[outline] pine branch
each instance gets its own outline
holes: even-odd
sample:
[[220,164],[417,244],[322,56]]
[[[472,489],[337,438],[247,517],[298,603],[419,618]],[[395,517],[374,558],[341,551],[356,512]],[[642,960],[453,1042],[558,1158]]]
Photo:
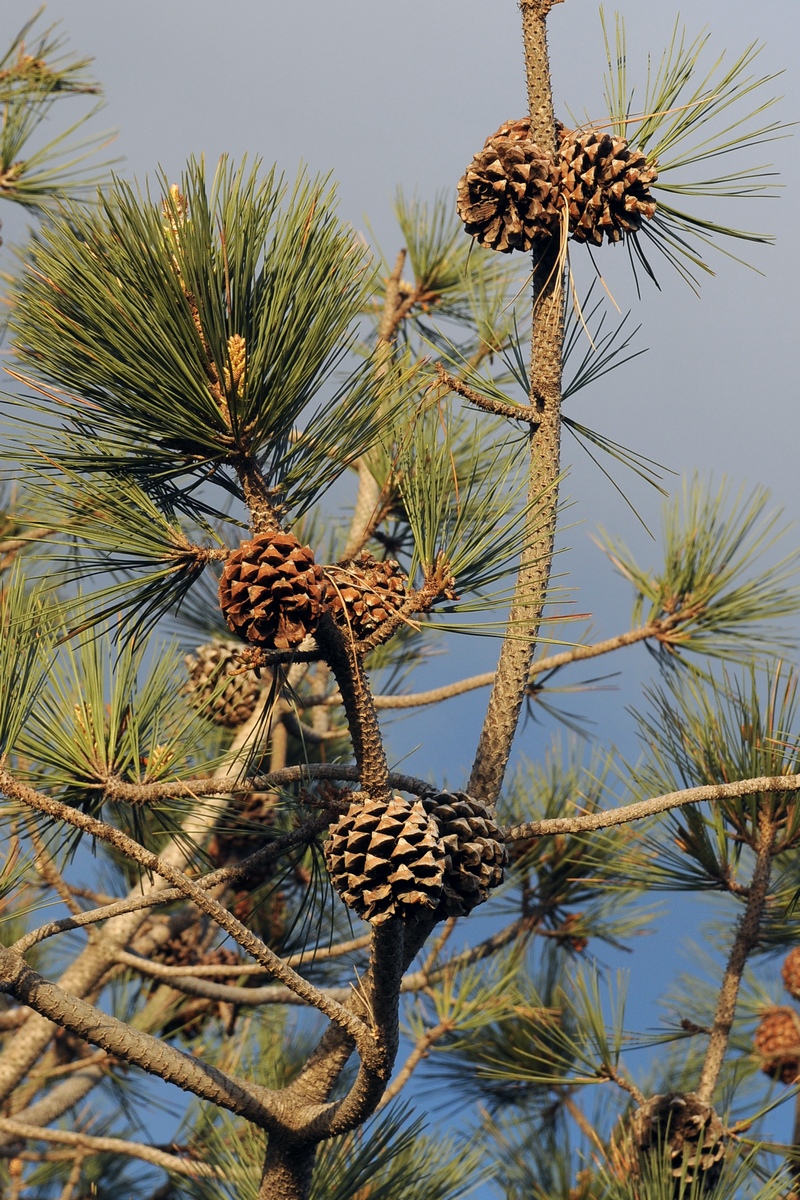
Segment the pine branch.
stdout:
[[800,773],[782,776],[762,777],[734,781],[726,784],[705,785],[674,792],[619,808],[572,818],[556,818],[526,823],[506,828],[503,832],[507,842],[543,836],[583,832],[607,828],[652,816],[671,809],[701,802],[712,802],[765,793],[800,792]]
[[778,826],[770,807],[762,802],[758,814],[758,838],[756,846],[756,861],[746,906],[731,949],[719,994],[717,1006],[697,1091],[698,1098],[705,1103],[710,1104],[728,1046],[742,975],[749,955],[758,943],[761,922],[769,890],[771,868]]
[[361,1053],[368,1059],[373,1058],[373,1045],[363,1025],[337,1002],[331,1000],[291,969],[286,967],[278,955],[268,947],[201,887],[166,860],[152,853],[119,830],[21,783],[0,767],[0,790],[7,796],[51,817],[64,822],[113,847],[148,871],[173,884],[185,898],[192,900],[201,911],[205,912],[241,946],[296,994],[314,1006],[336,1024],[341,1024],[354,1039]]
[[[561,239],[552,237],[534,255],[534,293],[531,343],[530,406],[537,411],[538,423],[530,435],[529,512],[514,599],[508,620],[516,635],[504,638],[496,675],[467,789],[470,795],[494,805],[500,790],[522,707],[532,654],[536,642],[549,581],[555,533],[560,460],[561,382],[565,328]],[[545,21],[553,0],[528,0],[521,6],[531,129],[530,137],[540,148],[556,153],[556,130],[547,51]]]
[[264,1127],[269,1127],[280,1113],[280,1104],[271,1098],[267,1089],[232,1078],[211,1065],[175,1049],[167,1043],[137,1030],[66,992],[26,966],[19,956],[3,948],[0,952],[0,987],[61,1027],[162,1079],[222,1107],[246,1117]]
[[172,1173],[191,1177],[210,1178],[220,1178],[219,1170],[201,1161],[184,1158],[164,1151],[157,1147],[112,1137],[98,1137],[83,1133],[60,1130],[44,1129],[18,1119],[0,1118],[0,1132],[14,1138],[77,1147],[88,1155],[117,1154],[142,1160]]

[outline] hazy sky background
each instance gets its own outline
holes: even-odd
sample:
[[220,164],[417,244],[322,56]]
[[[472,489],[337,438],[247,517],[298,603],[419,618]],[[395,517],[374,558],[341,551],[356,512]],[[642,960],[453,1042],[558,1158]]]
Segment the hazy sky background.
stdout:
[[[188,0],[145,0],[124,4],[98,0],[51,0],[46,16],[61,20],[75,50],[92,56],[109,104],[100,121],[116,128],[121,173],[140,178],[160,165],[175,178],[189,153],[203,153],[212,165],[221,153],[258,155],[294,174],[301,159],[314,171],[332,171],[340,184],[341,214],[366,234],[366,219],[391,260],[400,245],[390,203],[397,185],[425,200],[453,189],[468,160],[501,121],[524,114],[526,106],[518,11],[513,0],[341,0],[337,4]],[[776,233],[777,246],[743,248],[763,276],[714,254],[717,277],[704,282],[700,300],[664,267],[661,293],[646,283],[639,303],[620,248],[604,248],[597,258],[622,309],[633,305],[647,355],[591,388],[569,411],[682,475],[698,469],[705,475],[767,486],[792,520],[799,514],[797,451],[800,438],[798,395],[798,146],[791,138],[751,153],[741,164],[775,162],[785,190],[778,200],[738,203],[727,210],[732,224]],[[622,535],[647,563],[658,564],[658,551],[606,480],[582,453],[566,445],[567,461],[575,462],[562,493],[573,501],[558,568],[576,591],[576,610],[592,612],[596,638],[622,632],[630,618],[630,587],[617,578],[590,538],[599,524]],[[767,44],[755,68],[760,75],[787,69],[764,93],[786,96],[775,112],[787,123],[800,117],[800,11],[795,0],[696,0],[684,10],[689,36],[710,28],[709,65],[724,47],[733,58],[757,39]],[[602,117],[603,45],[595,0],[569,0],[553,9],[549,23],[557,113]],[[458,786],[469,766],[486,696],[479,694],[390,727],[392,749],[416,775],[437,769]],[[626,710],[652,667],[643,648],[619,655],[607,669],[626,671],[610,691],[578,698],[572,709],[592,718],[597,739],[636,754]],[[633,0],[627,5],[629,79],[644,84],[648,51],[657,59],[669,39],[678,10],[669,4]],[[634,958],[632,1024],[653,1025],[657,1017],[651,1002],[674,969],[669,921]],[[459,639],[456,658],[437,662],[428,679],[454,679],[466,671],[494,665],[497,642]],[[653,529],[659,528],[660,497],[617,467],[615,477]],[[518,749],[532,757],[541,755],[553,731],[547,722],[527,725]],[[4,39],[31,13],[31,5],[5,0],[2,11]],[[4,212],[6,239],[16,225]],[[574,673],[572,682],[606,669]]]

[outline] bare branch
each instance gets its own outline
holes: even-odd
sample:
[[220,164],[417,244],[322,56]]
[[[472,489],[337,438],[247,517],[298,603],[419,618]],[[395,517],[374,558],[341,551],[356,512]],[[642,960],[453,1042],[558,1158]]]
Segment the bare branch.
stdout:
[[[109,799],[136,804],[181,797],[217,796],[221,793],[234,794],[264,791],[294,783],[311,783],[316,780],[359,781],[361,777],[358,766],[310,763],[286,767],[273,773],[249,777],[232,774],[210,779],[179,780],[149,784],[132,784],[114,779],[107,780],[101,787]],[[431,783],[409,775],[389,771],[387,778],[390,787],[420,795],[433,789]]]
[[50,816],[60,819],[92,836],[113,846],[132,860],[171,883],[186,897],[192,899],[200,910],[207,913],[249,953],[294,992],[337,1024],[341,1024],[354,1039],[361,1055],[371,1057],[374,1050],[373,1040],[362,1023],[337,1002],[331,1000],[282,962],[280,958],[218,902],[210,897],[205,890],[165,860],[147,850],[119,830],[32,789],[18,781],[5,770],[0,768],[0,788],[6,795]]
[[619,808],[571,818],[555,818],[531,822],[506,828],[503,832],[506,841],[515,841],[555,834],[576,833],[607,828],[637,820],[675,808],[699,802],[711,802],[763,793],[800,792],[800,774],[786,776],[758,777],[724,784],[706,785],[674,792]]
[[0,1132],[18,1139],[42,1141],[50,1143],[77,1147],[86,1152],[85,1156],[100,1154],[116,1154],[143,1160],[170,1172],[191,1177],[220,1178],[219,1171],[208,1164],[167,1153],[157,1147],[112,1137],[97,1137],[82,1133],[63,1130],[44,1129],[15,1119],[0,1118]]

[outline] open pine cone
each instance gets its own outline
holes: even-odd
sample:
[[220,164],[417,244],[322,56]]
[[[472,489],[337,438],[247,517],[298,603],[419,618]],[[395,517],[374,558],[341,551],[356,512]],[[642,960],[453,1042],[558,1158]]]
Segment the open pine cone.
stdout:
[[368,553],[363,553],[359,558],[323,568],[328,584],[327,593],[331,612],[336,623],[349,631],[355,641],[361,641],[376,633],[397,611],[407,598],[407,579],[397,562],[393,560],[378,561]]
[[310,547],[302,546],[293,534],[272,529],[243,542],[226,560],[219,587],[220,604],[229,628],[244,639],[259,647],[287,650],[296,647],[315,630],[325,602],[325,586],[321,567],[316,564]]
[[237,652],[232,645],[221,642],[212,642],[197,647],[194,655],[188,655],[183,659],[189,675],[188,690],[194,703],[203,710],[203,716],[214,723],[227,728],[235,728],[243,724],[252,716],[260,695],[260,686],[253,672],[241,670],[238,663]]
[[645,220],[654,216],[656,205],[648,186],[657,179],[656,166],[648,163],[644,153],[629,146],[626,140],[603,131],[590,129],[586,131],[562,130],[556,165],[560,202],[566,204],[569,215],[569,229],[574,240],[601,245],[604,236],[611,242],[619,242],[624,235],[636,232]]
[[445,850],[439,838],[436,822],[428,816],[420,802],[410,803],[400,797],[393,797],[387,802],[372,800],[354,802],[343,816],[332,826],[324,848],[325,859],[332,883],[346,904],[365,920],[377,925],[396,915],[406,918],[423,909],[435,909],[441,900],[445,865]]
[[529,119],[507,122],[486,140],[484,147],[472,160],[458,184],[457,211],[467,230],[479,243],[506,254],[515,250],[529,251],[537,239],[547,236],[559,225],[552,157],[531,141]]
[[637,1174],[639,1155],[668,1145],[671,1164],[671,1173],[676,1182],[676,1192],[683,1183],[692,1184],[696,1179],[703,1188],[712,1186],[718,1179],[722,1170],[725,1150],[724,1128],[713,1108],[699,1099],[695,1093],[669,1093],[654,1096],[635,1111],[629,1121],[628,1132],[637,1159],[629,1162],[630,1173]]
[[800,1017],[792,1007],[781,1006],[767,1010],[763,1015],[754,1035],[754,1049],[762,1059],[761,1071],[784,1084],[794,1083],[800,1073]]
[[506,848],[498,827],[488,807],[463,792],[422,795],[421,802],[427,813],[436,821],[446,853],[442,899],[439,906],[440,915],[448,917],[466,914],[489,898],[490,891],[502,883],[507,859]]

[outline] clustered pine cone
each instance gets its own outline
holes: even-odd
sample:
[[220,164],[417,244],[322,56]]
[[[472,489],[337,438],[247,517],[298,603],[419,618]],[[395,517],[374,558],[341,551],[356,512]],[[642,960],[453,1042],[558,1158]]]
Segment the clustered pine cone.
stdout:
[[244,542],[227,558],[220,582],[219,592],[221,609],[230,629],[244,639],[259,647],[286,650],[296,647],[315,630],[326,599],[322,568],[316,564],[310,547],[302,546],[294,534],[271,529]]
[[389,801],[371,800],[353,803],[344,815],[332,826],[324,850],[326,863],[332,883],[346,904],[360,916],[376,925],[396,915],[405,917],[422,908],[435,909],[441,899],[445,864],[445,850],[439,838],[436,822],[428,816],[419,800],[412,804],[399,797],[392,797]]
[[[725,1151],[724,1128],[713,1108],[699,1099],[695,1093],[669,1093],[652,1097],[636,1110],[630,1120],[629,1128],[634,1148],[639,1154],[668,1146],[671,1165],[671,1173],[676,1181],[676,1189],[684,1183],[691,1184],[696,1180],[704,1187],[712,1187],[721,1174]],[[628,1166],[634,1174],[638,1172],[638,1163],[632,1162]]]
[[464,793],[424,795],[413,804],[397,796],[388,801],[355,802],[331,829],[324,852],[332,883],[346,904],[366,920],[377,924],[396,914],[407,918],[418,908],[434,909],[437,919],[465,914],[487,899],[491,890],[501,884],[506,856],[500,832],[488,808]]
[[507,122],[485,142],[484,148],[475,156],[458,185],[457,210],[469,233],[481,243],[499,251],[528,250],[558,229],[561,210],[566,209],[569,232],[576,241],[600,245],[604,237],[613,243],[639,230],[644,220],[652,218],[657,208],[649,186],[657,180],[657,169],[642,152],[630,146],[627,140],[596,129],[572,131],[558,125],[559,146],[554,158],[531,141],[529,119]]
[[436,821],[446,853],[442,899],[439,906],[441,915],[449,917],[467,914],[475,907],[488,899],[490,891],[502,883],[508,855],[498,827],[488,807],[463,792],[424,795],[421,800],[426,812]]
[[202,715],[212,722],[227,728],[235,728],[245,723],[253,715],[260,693],[260,686],[253,672],[239,669],[237,653],[233,646],[220,642],[212,642],[197,647],[194,655],[188,655],[183,659],[189,675],[188,690],[198,708],[202,708]]
[[363,641],[374,633],[397,612],[407,598],[407,577],[402,573],[399,563],[393,560],[376,561],[371,554],[364,553],[357,559],[324,568],[328,583],[327,594],[331,612],[336,623],[350,631],[354,640]]
[[754,1049],[763,1059],[761,1071],[784,1084],[794,1083],[800,1073],[800,1018],[793,1008],[787,1007],[776,1007],[766,1011],[763,1015],[754,1035]]
[[529,251],[537,239],[547,235],[559,225],[551,157],[530,140],[530,121],[523,119],[506,123],[487,139],[482,150],[475,156],[458,184],[457,209],[467,231],[482,244],[505,254],[515,250]]
[[643,220],[652,218],[657,207],[648,187],[657,179],[656,166],[648,164],[646,157],[641,151],[631,148],[626,140],[598,130],[563,131],[556,161],[558,188],[568,208],[570,233],[576,241],[601,245],[604,236],[611,242],[618,242],[627,234],[634,233],[641,227]]

